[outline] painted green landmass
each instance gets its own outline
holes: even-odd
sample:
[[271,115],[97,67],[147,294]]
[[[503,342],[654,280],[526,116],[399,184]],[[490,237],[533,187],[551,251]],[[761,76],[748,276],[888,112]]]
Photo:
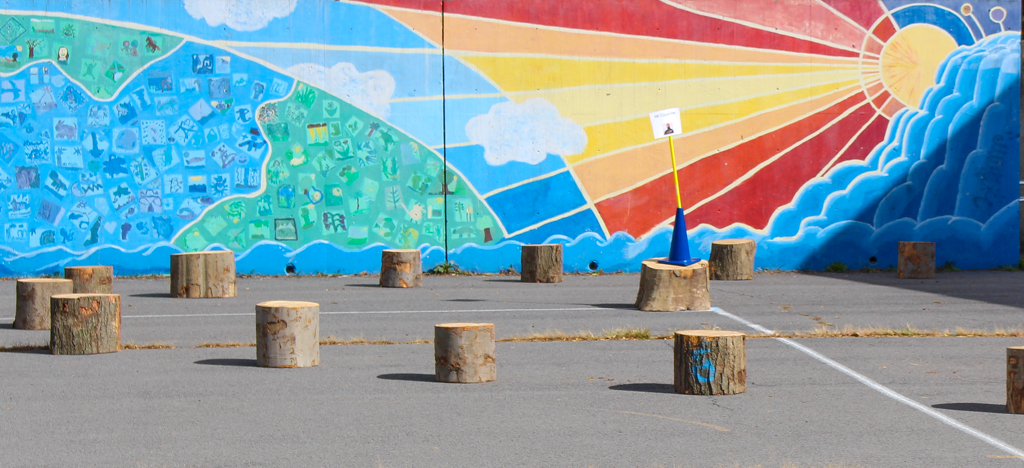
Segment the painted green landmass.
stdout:
[[[10,73],[36,62],[49,60],[98,99],[108,99],[139,70],[173,50],[182,42],[183,38],[148,31],[123,28],[84,20],[27,15],[0,15],[0,73]],[[49,70],[44,67],[34,79],[41,83],[49,82]]]
[[[299,82],[288,98],[259,106],[257,117],[261,130],[271,145],[271,152],[264,166],[265,190],[255,194],[225,199],[208,209],[201,218],[180,233],[172,242],[185,251],[201,250],[214,242],[240,252],[263,240],[277,241],[295,248],[321,239],[349,249],[379,242],[395,248],[415,248],[423,244],[443,246],[447,234],[449,249],[468,243],[481,245],[492,244],[502,237],[492,213],[452,170],[445,177],[444,162],[440,155],[379,119],[315,87]],[[447,194],[447,225],[445,218]]]

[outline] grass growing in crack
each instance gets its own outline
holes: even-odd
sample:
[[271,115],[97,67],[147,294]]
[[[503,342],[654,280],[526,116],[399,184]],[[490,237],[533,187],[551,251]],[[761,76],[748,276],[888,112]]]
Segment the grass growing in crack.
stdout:
[[615,340],[639,340],[662,339],[651,335],[649,328],[645,327],[640,328],[630,327],[613,329],[611,330],[604,330],[601,335],[597,335],[588,330],[580,331],[574,334],[569,334],[559,330],[555,330],[527,335],[513,335],[508,337],[495,340],[501,342],[544,342],[567,341],[592,341]]
[[956,262],[950,261],[946,261],[945,264],[938,268],[938,272],[953,272],[962,271],[956,267]]
[[410,344],[432,344],[432,340],[420,339],[416,339],[409,341],[397,342],[383,339],[373,340],[368,340],[362,337],[355,337],[347,340],[337,338],[333,336],[320,339],[320,345],[381,345]]
[[0,346],[0,352],[14,352],[37,351],[49,351],[49,345],[13,345],[11,346]]
[[255,347],[255,342],[223,342],[219,343],[215,342],[206,342],[192,347],[195,348],[232,348],[251,347]]
[[138,344],[131,342],[121,344],[121,349],[126,350],[160,349],[175,349],[178,347],[170,343],[156,342],[142,344]]
[[836,273],[842,273],[847,271],[847,266],[844,262],[836,261],[826,266],[826,271]]

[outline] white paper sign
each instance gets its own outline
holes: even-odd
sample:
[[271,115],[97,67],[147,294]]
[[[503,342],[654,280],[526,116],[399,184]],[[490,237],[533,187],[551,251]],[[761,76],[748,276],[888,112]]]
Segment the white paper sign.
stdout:
[[678,108],[673,108],[649,113],[650,117],[653,133],[655,139],[670,137],[681,133],[681,123],[680,112]]

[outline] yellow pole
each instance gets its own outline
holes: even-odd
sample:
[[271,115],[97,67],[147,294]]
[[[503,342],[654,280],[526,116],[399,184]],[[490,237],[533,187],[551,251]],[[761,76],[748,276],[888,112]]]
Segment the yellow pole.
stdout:
[[673,172],[675,186],[675,190],[677,202],[677,207],[682,209],[680,190],[677,168],[676,158],[675,155],[673,142],[673,138],[671,136],[667,139],[669,140],[670,151],[672,160]]

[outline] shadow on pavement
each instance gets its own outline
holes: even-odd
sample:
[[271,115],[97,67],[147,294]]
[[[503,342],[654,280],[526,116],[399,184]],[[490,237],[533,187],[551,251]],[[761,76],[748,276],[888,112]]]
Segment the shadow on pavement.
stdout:
[[591,306],[595,308],[610,309],[637,310],[636,304],[630,303],[625,304],[623,303],[605,303],[603,304],[577,304],[580,305]]
[[613,385],[607,388],[612,390],[627,391],[653,393],[675,393],[673,384],[655,383],[632,383],[630,384],[625,384]]
[[18,346],[7,349],[2,352],[6,353],[36,354],[52,355],[52,353],[47,345],[27,345],[25,346]]
[[[510,278],[496,278],[492,279],[488,279],[484,280],[486,282],[510,283],[523,283],[520,279]],[[525,283],[528,284],[530,283]]]
[[195,361],[194,364],[207,365],[229,366],[246,367],[255,367],[258,362],[254,359],[228,358],[218,358],[216,359],[210,359]]
[[960,411],[995,413],[1007,413],[1006,404],[971,403],[947,403],[931,405],[933,408]]
[[13,322],[7,322],[5,323],[0,323],[0,329],[13,329]]
[[415,381],[416,382],[431,382],[438,383],[435,374],[400,373],[396,373],[394,374],[382,374],[377,376],[378,379],[389,380]]
[[851,281],[878,286],[894,287],[923,293],[936,294],[1019,308],[1024,308],[1024,295],[1019,293],[1019,286],[1024,280],[1024,272],[992,270],[971,270],[952,272],[937,272],[934,279],[899,279],[896,272],[884,271],[869,273],[854,272],[836,273],[810,271],[800,272],[798,274]]
[[354,284],[347,284],[344,286],[349,287],[357,287],[376,288],[380,288],[382,287],[378,284],[364,283],[358,283]]
[[133,294],[129,296],[131,297],[155,298],[172,298],[173,296],[168,292],[164,292],[162,293],[145,293]]

